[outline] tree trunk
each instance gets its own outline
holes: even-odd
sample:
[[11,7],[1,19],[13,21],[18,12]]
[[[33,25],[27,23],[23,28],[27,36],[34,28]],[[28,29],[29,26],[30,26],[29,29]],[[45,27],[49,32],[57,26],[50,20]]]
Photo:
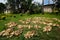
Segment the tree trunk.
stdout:
[[42,0],[42,14],[44,14],[44,0]]

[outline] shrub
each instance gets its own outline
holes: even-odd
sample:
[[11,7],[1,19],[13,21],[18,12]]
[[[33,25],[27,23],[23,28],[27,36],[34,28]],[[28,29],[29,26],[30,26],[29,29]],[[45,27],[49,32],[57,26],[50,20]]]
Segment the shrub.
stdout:
[[0,20],[1,18],[1,20],[5,20],[6,18],[6,16],[1,16]]

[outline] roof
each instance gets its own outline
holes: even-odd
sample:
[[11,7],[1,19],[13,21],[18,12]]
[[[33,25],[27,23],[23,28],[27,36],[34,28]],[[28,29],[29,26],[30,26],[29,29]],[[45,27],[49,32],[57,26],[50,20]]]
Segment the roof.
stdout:
[[46,4],[48,5],[43,5],[46,6],[54,6],[56,4]]

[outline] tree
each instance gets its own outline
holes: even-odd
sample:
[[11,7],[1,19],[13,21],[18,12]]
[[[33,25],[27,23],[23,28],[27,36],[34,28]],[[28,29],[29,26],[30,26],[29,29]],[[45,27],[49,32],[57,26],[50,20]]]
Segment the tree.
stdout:
[[8,4],[10,7],[11,11],[15,12],[16,11],[15,8],[15,0],[7,0]]
[[30,10],[31,13],[41,13],[41,5],[38,3],[36,2],[32,4]]
[[37,10],[36,6],[37,8],[37,5],[31,2],[34,0],[7,0],[9,5],[10,5],[12,11],[15,12],[19,12],[24,13],[28,11],[29,9],[29,12],[34,12],[32,11],[36,8]]
[[30,11],[32,5],[32,1],[34,0],[23,0],[25,1],[20,1],[21,6],[21,10],[25,12],[25,11],[29,10]]
[[[26,11],[29,10],[30,7],[32,3],[33,0],[7,0],[8,4],[10,5],[11,9],[13,12],[17,10],[19,10],[19,7],[21,9],[21,12],[25,11],[24,12]],[[19,6],[20,6],[20,7]]]
[[60,13],[60,0],[51,0],[54,2],[55,6],[58,10]]
[[44,14],[44,10],[43,12],[44,6],[43,8],[44,4],[44,0],[42,0],[42,14]]
[[5,8],[6,8],[5,5],[6,4],[0,3],[0,13],[3,13]]

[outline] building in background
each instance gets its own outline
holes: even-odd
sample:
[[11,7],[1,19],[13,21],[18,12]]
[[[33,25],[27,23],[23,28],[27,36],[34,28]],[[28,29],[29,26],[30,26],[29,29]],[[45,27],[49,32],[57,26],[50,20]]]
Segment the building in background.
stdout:
[[53,8],[54,4],[48,4],[43,6],[43,11],[46,12],[53,12]]

